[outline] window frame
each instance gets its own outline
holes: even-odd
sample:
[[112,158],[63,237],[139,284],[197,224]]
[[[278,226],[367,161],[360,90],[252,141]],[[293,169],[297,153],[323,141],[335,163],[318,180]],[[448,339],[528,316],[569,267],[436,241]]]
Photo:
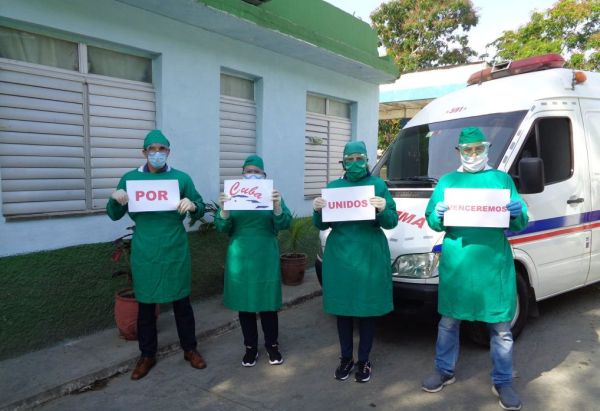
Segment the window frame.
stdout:
[[[517,181],[519,180],[518,167],[519,162],[523,157],[523,153],[528,146],[527,145],[531,138],[535,139],[535,143],[536,157],[545,160],[540,156],[541,152],[541,142],[539,126],[541,121],[548,120],[553,120],[562,119],[568,121],[569,141],[569,151],[570,171],[567,177],[549,182],[544,177],[544,187],[570,180],[574,175],[574,161],[573,120],[567,115],[557,115],[555,116],[548,116],[535,118],[530,128],[523,141],[513,164],[509,171],[510,175],[514,176]],[[544,164],[544,169],[547,167]]]

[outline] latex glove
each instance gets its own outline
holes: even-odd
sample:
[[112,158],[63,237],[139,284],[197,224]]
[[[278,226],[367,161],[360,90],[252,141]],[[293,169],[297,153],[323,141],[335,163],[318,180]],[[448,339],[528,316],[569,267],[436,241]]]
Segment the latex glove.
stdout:
[[372,206],[376,208],[378,212],[380,212],[384,210],[386,205],[386,200],[381,197],[375,196],[371,198],[369,198],[369,202]]
[[438,202],[435,207],[435,212],[439,219],[443,219],[444,213],[448,210],[448,206],[442,202]]
[[281,196],[279,192],[278,191],[274,189],[272,193],[273,209],[275,215],[279,215],[282,213],[281,202]]
[[321,197],[318,197],[313,200],[313,207],[314,211],[320,212],[326,205],[326,201]]
[[230,214],[228,210],[224,210],[224,203],[227,201],[231,200],[230,196],[222,192],[219,196],[220,214],[221,218],[226,219],[228,219]]
[[519,217],[522,213],[522,203],[519,201],[511,201],[510,203],[506,205],[506,207],[510,213],[510,218],[515,218]]
[[111,198],[118,202],[119,204],[123,206],[127,204],[128,202],[128,196],[126,191],[122,189],[120,189],[115,191],[111,194]]
[[189,211],[192,212],[196,211],[197,207],[196,206],[192,201],[187,198],[184,198],[179,201],[177,206],[177,210],[180,214],[184,214]]

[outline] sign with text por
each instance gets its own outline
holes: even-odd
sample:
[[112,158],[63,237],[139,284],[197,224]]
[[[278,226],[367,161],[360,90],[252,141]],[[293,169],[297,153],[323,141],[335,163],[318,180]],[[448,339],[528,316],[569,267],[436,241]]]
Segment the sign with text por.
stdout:
[[273,184],[273,180],[247,179],[242,179],[238,180],[224,180],[224,193],[231,197],[231,200],[224,202],[224,210],[273,210],[273,202],[272,198]]
[[142,212],[165,211],[176,210],[177,205],[180,200],[179,184],[178,180],[130,180],[126,182],[126,190],[129,198],[128,209],[131,212]]
[[322,198],[326,201],[326,205],[322,212],[322,221],[327,222],[346,221],[375,220],[375,208],[367,201],[374,196],[374,185],[367,186],[360,186],[341,188],[322,189]]
[[450,208],[444,214],[444,218],[443,222],[445,226],[486,227],[492,227],[507,228],[509,225],[510,214],[506,207],[510,200],[510,190],[506,189],[449,188],[444,190],[444,203]]

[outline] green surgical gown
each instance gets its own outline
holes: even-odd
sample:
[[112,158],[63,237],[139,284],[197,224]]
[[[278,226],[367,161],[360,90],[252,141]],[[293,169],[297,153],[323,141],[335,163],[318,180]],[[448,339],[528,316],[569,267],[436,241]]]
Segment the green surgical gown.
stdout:
[[527,206],[517,192],[511,177],[506,173],[493,169],[473,173],[455,171],[443,176],[439,181],[426,208],[426,216],[429,226],[436,231],[445,231],[439,266],[439,279],[438,310],[441,315],[463,320],[474,320],[492,323],[512,321],[516,306],[516,279],[512,251],[503,228],[445,226],[434,211],[436,204],[444,201],[444,189],[449,188],[469,188],[510,189],[510,201],[522,201],[522,215],[510,220],[509,230],[516,232],[522,230],[528,224]]
[[272,210],[232,210],[227,220],[220,217],[220,209],[216,212],[215,223],[217,230],[228,234],[230,238],[226,257],[224,283],[224,304],[227,308],[237,311],[251,312],[276,311],[280,309],[282,302],[280,264],[280,255],[277,237],[278,231],[289,228],[292,219],[292,215],[282,199],[281,203],[282,213],[276,216]]
[[329,183],[327,188],[337,188],[374,185],[375,195],[386,199],[386,208],[381,212],[377,212],[375,220],[331,222],[322,222],[322,212],[313,212],[313,222],[319,230],[332,229],[327,238],[323,259],[322,273],[323,293],[323,303],[325,312],[336,315],[361,317],[380,316],[388,313],[393,310],[393,301],[391,259],[387,239],[382,229],[392,229],[399,223],[395,203],[384,181],[374,176],[368,176],[356,182],[340,178]]
[[[122,218],[127,212],[136,225],[131,244],[131,266],[135,296],[138,301],[144,303],[163,303],[175,301],[190,295],[191,283],[191,261],[188,242],[188,236],[183,224],[184,216],[175,211],[139,212],[128,212],[128,205],[122,206],[112,198],[108,201],[106,209],[109,216],[113,221]],[[195,212],[191,214],[198,219],[204,215],[205,206],[190,177],[182,171],[171,168],[164,172],[157,173],[143,172],[141,168],[126,173],[121,179],[116,189],[125,189],[127,180],[177,180],[179,184],[180,198],[187,198],[193,202],[197,208]]]

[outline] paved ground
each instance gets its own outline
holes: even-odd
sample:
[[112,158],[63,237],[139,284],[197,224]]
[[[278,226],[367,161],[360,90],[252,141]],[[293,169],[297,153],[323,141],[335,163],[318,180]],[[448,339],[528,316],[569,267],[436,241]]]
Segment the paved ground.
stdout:
[[[193,370],[177,353],[162,359],[147,377],[137,382],[131,381],[128,374],[114,378],[90,391],[61,398],[42,406],[43,410],[239,410],[471,410],[492,411],[501,409],[491,392],[489,378],[490,364],[488,351],[464,341],[455,383],[436,395],[420,391],[420,380],[431,371],[436,327],[426,321],[417,324],[414,319],[387,317],[379,322],[372,358],[374,369],[372,382],[360,385],[352,380],[342,382],[334,380],[333,372],[337,362],[338,350],[334,319],[322,313],[321,298],[317,297],[282,313],[280,317],[282,350],[286,361],[282,366],[270,366],[263,351],[255,368],[241,368],[242,345],[239,328],[203,341],[200,348],[208,363],[206,370]],[[521,393],[525,410],[551,411],[556,410],[599,411],[600,405],[600,284],[558,297],[540,304],[541,317],[531,320],[515,347],[516,389]]]

